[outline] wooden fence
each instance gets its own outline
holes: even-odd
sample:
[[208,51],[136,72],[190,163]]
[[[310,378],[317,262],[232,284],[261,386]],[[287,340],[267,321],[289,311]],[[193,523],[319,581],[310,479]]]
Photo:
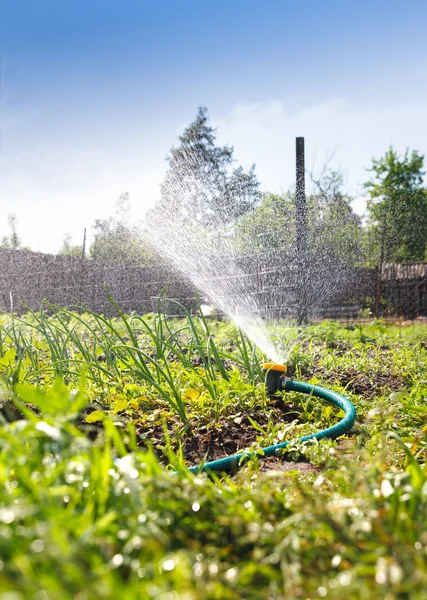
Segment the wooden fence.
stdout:
[[40,309],[44,302],[63,307],[75,307],[82,305],[96,312],[107,314],[114,314],[114,310],[108,298],[107,289],[113,298],[124,312],[138,311],[141,315],[154,310],[156,302],[155,298],[161,294],[164,287],[168,286],[167,292],[170,297],[180,299],[194,298],[194,288],[181,277],[163,268],[150,269],[110,264],[70,257],[22,251],[0,249],[0,311],[24,312],[29,308],[36,311]]
[[[0,249],[0,311],[24,312],[28,308],[39,310],[44,301],[63,307],[85,306],[93,311],[113,314],[114,310],[107,296],[106,285],[112,297],[124,312],[135,311],[142,315],[155,309],[157,299],[167,286],[167,297],[178,301],[188,308],[195,306],[195,286],[186,278],[161,266],[154,268],[141,268],[110,264],[76,258],[23,251]],[[251,296],[256,300],[255,305],[263,317],[270,318],[295,317],[298,311],[302,287],[298,261],[293,256],[277,254],[233,257],[236,274],[230,269],[218,273],[218,286],[221,278],[233,279],[227,287],[234,296],[234,304],[237,308],[241,299]],[[307,259],[306,285],[305,296],[310,317],[355,319],[365,299],[374,297],[379,274],[375,270],[347,268],[330,257],[311,257]],[[427,314],[427,262],[404,265],[383,265],[380,284],[383,310],[410,318]],[[168,312],[178,312],[175,304],[167,303]],[[229,257],[224,257],[224,264],[231,262]]]
[[406,318],[411,319],[421,316],[427,316],[427,262],[421,263],[391,264],[383,265],[381,274],[380,287],[380,295],[382,299],[382,311],[403,316]]

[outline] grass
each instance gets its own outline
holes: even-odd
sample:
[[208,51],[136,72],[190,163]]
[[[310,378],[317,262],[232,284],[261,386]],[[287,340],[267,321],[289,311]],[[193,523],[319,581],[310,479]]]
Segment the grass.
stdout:
[[277,328],[277,337],[292,343],[288,364],[294,376],[343,392],[358,408],[358,422],[350,435],[333,442],[291,443],[281,459],[264,461],[258,456],[236,474],[219,478],[187,473],[185,466],[244,447],[257,448],[327,427],[341,417],[330,406],[297,394],[285,394],[275,401],[266,400],[260,364],[264,357],[230,324],[187,315],[181,320],[166,320],[160,304],[158,314],[145,316],[117,314],[115,319],[89,312],[82,314],[50,307],[48,312],[0,316],[1,425],[0,430],[0,600],[123,598],[195,599],[286,598],[424,599],[427,586],[427,403],[427,328],[386,327],[381,323],[343,327],[333,321],[299,328]]

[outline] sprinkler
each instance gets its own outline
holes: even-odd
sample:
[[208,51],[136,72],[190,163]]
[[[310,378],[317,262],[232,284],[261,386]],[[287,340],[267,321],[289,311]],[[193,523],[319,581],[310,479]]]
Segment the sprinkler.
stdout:
[[286,379],[285,378],[287,370],[287,366],[273,363],[264,363],[263,366],[263,370],[266,376],[266,387],[268,396],[273,396],[283,389],[285,384]]
[[[265,374],[266,391],[269,396],[275,396],[279,391],[290,392],[298,392],[322,399],[339,408],[344,412],[344,417],[337,423],[326,429],[299,438],[300,442],[316,439],[320,440],[326,438],[335,439],[349,431],[353,426],[356,416],[356,410],[352,403],[342,395],[320,386],[293,380],[286,377],[287,366],[273,363],[267,363],[262,366]],[[256,453],[244,451],[221,459],[190,467],[189,471],[196,473],[201,472],[215,472],[235,471],[238,467],[246,462]],[[261,458],[280,455],[281,451],[289,445],[290,441],[285,442],[262,448],[262,452],[256,455]]]

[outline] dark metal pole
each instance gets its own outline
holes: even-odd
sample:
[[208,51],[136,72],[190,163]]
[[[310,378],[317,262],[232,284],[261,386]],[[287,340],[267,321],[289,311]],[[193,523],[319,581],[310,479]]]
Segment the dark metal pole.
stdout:
[[86,227],[84,230],[83,244],[82,249],[82,259],[86,258],[85,257],[86,239]]
[[304,137],[297,137],[296,140],[296,218],[297,240],[297,247],[298,253],[305,253],[307,249],[307,224],[306,207],[305,184],[305,167],[304,144]]
[[308,275],[307,271],[308,267],[307,238],[307,216],[305,186],[305,167],[304,144],[304,137],[296,137],[296,199],[295,203],[296,209],[296,234],[297,254],[298,268],[299,290],[298,315],[298,324],[306,323],[308,319],[308,302],[307,293]]
[[383,266],[385,258],[385,254],[386,228],[386,221],[384,220],[382,224],[381,233],[381,239],[380,256],[379,263],[376,270],[376,281],[375,304],[375,317],[378,318],[380,317],[380,304],[382,288],[382,276]]

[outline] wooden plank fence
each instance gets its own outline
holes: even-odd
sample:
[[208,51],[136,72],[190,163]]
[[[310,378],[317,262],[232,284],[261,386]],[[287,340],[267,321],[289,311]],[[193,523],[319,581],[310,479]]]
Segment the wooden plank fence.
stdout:
[[427,262],[420,263],[392,264],[384,264],[382,268],[380,287],[380,294],[383,300],[382,308],[383,312],[400,315],[406,318],[411,319],[421,316],[427,316]]
[[[27,307],[39,311],[44,300],[61,307],[71,307],[80,303],[94,311],[114,315],[114,310],[107,298],[106,286],[123,311],[143,314],[155,310],[158,297],[167,285],[166,297],[181,302],[187,309],[195,306],[195,287],[184,276],[160,266],[153,268],[133,267],[103,263],[91,260],[23,251],[0,249],[0,311],[10,311],[12,302],[14,311],[23,313]],[[301,293],[296,256],[275,254],[232,257],[236,273],[229,269],[218,275],[218,285],[221,277],[234,280],[228,287],[234,295],[234,306],[239,307],[241,297],[253,296],[261,316],[268,318],[296,317]],[[311,256],[307,262],[308,266],[306,294],[310,317],[356,319],[365,298],[374,298],[378,272],[371,269],[345,268],[336,258]],[[427,263],[413,263],[402,265],[383,265],[380,282],[383,314],[393,314],[411,318],[427,315]],[[176,304],[169,302],[164,307],[171,313],[178,312]],[[225,264],[231,261],[229,257],[223,257]]]

